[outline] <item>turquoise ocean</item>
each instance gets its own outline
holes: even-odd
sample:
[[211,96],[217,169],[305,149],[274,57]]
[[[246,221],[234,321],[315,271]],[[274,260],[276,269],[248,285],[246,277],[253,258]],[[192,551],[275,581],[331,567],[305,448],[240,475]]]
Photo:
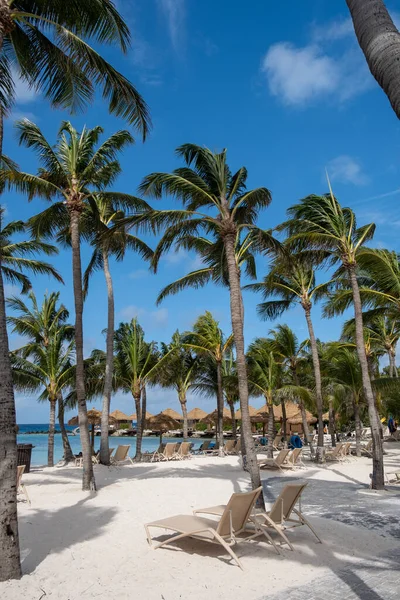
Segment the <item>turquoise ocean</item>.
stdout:
[[[31,464],[35,466],[47,465],[48,434],[39,432],[44,431],[48,431],[48,424],[18,424],[19,432],[17,438],[19,444],[33,444]],[[133,457],[136,449],[136,437],[110,437],[110,447],[115,447],[122,443],[131,445],[130,456]],[[159,437],[152,436],[150,437],[144,437],[142,443],[142,451],[153,451],[157,449],[159,445]],[[60,433],[56,433],[55,438],[54,456],[55,464],[62,458],[63,454],[62,438]],[[81,450],[80,439],[79,435],[70,435],[69,439],[73,453],[78,454]],[[95,450],[99,449],[100,445],[100,436],[95,436]],[[203,440],[197,439],[193,439],[195,449],[199,447]],[[182,441],[182,438],[165,438],[167,442]],[[68,431],[72,431],[75,428],[66,426]]]

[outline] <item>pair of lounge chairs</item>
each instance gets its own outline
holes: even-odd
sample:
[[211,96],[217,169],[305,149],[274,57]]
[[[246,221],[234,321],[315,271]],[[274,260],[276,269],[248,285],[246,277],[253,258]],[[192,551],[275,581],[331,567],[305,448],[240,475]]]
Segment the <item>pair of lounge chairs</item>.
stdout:
[[340,462],[347,461],[351,451],[351,442],[340,442],[334,447],[325,453],[325,460],[330,461],[336,461]]
[[31,502],[25,485],[22,481],[22,476],[25,470],[25,465],[21,465],[23,466],[17,466],[17,494],[21,492],[22,493],[24,493],[26,500],[30,506]]
[[[232,549],[236,544],[262,537],[272,544],[276,552],[280,555],[280,550],[268,531],[274,531],[281,538],[281,544],[286,543],[292,551],[293,546],[287,537],[285,530],[305,525],[311,530],[319,542],[321,541],[314,529],[301,511],[301,496],[307,483],[286,485],[269,511],[254,512],[257,500],[262,490],[260,487],[248,493],[233,493],[227,505],[222,505],[196,510],[193,515],[179,515],[145,524],[145,528],[149,544],[156,549],[184,538],[188,537],[221,545],[243,571],[243,566],[239,558]],[[155,528],[173,531],[174,535],[154,546],[150,532],[150,528]],[[217,519],[197,516],[201,514],[206,514]]]
[[192,444],[191,442],[184,442],[180,443],[171,443],[161,444],[157,451],[154,452],[151,457],[151,462],[158,461],[181,460],[191,458],[191,454],[190,452]]
[[284,473],[284,469],[295,469],[293,468],[304,466],[304,465],[301,459],[302,448],[295,448],[294,450],[286,449],[282,449],[279,453],[275,458],[264,458],[258,460],[258,464],[261,469],[278,469]]
[[[98,450],[92,457],[92,463],[95,464],[100,464],[100,450]],[[80,455],[75,457],[75,466],[82,467],[83,465],[83,457],[84,456]],[[116,448],[109,448],[109,457],[112,463],[112,456],[115,449]],[[125,447],[130,448],[130,446],[118,446],[118,448],[127,448]]]

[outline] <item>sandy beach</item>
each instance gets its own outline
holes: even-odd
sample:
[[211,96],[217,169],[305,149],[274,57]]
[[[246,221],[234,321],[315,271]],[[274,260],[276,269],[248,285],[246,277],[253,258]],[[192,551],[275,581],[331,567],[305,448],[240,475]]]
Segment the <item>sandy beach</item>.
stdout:
[[[199,457],[187,461],[108,467],[95,466],[98,493],[92,496],[80,490],[81,470],[75,467],[36,469],[24,478],[32,502],[31,507],[22,500],[18,503],[23,576],[21,580],[0,584],[0,597],[5,600],[113,598],[126,599],[138,596],[147,600],[201,599],[205,598],[257,600],[347,569],[381,568],[387,571],[399,568],[400,559],[389,558],[400,554],[400,531],[398,520],[400,505],[400,486],[393,486],[383,493],[368,489],[371,460],[363,458],[319,468],[311,463],[304,469],[282,474],[274,471],[261,471],[266,501],[272,501],[288,480],[306,480],[309,484],[304,495],[303,510],[315,527],[323,541],[321,545],[304,526],[289,534],[296,551],[284,548],[280,557],[265,541],[238,545],[237,551],[246,569],[242,572],[219,547],[191,540],[185,540],[156,551],[148,546],[143,525],[147,522],[176,514],[190,514],[193,509],[227,502],[232,492],[249,489],[248,475],[241,469],[238,457]],[[400,444],[386,444],[385,464],[388,471],[400,467]]]

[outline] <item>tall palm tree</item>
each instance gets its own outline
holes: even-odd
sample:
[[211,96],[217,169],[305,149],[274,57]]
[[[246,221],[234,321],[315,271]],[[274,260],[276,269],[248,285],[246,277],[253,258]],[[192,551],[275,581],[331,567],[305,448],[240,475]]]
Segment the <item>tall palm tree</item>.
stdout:
[[144,194],[160,198],[164,193],[176,197],[183,205],[182,210],[155,211],[152,220],[153,228],[167,228],[155,252],[154,267],[156,268],[161,255],[186,236],[205,237],[214,232],[216,239],[222,239],[227,266],[231,307],[232,327],[236,350],[240,400],[242,419],[243,444],[246,455],[247,468],[250,473],[253,488],[260,486],[260,477],[251,429],[248,401],[248,389],[243,326],[244,312],[241,290],[240,274],[235,253],[239,231],[258,233],[259,245],[264,248],[273,243],[271,234],[256,227],[256,220],[260,211],[270,205],[271,195],[268,188],[262,187],[247,191],[247,171],[243,166],[233,175],[226,161],[226,149],[219,153],[214,153],[209,149],[192,144],[185,144],[176,150],[177,155],[185,161],[186,165],[170,173],[152,173],[143,180],[140,189]]
[[235,406],[239,401],[238,381],[236,363],[232,348],[228,352],[226,357],[222,364],[222,380],[224,393],[226,402],[229,407],[231,414],[233,440],[237,440],[237,430],[235,412]]
[[370,224],[357,228],[355,213],[349,208],[342,208],[330,189],[330,193],[323,196],[310,195],[288,209],[290,219],[281,226],[289,231],[292,247],[302,249],[306,248],[313,253],[318,254],[331,264],[339,263],[341,267],[340,272],[344,272],[350,283],[353,297],[355,325],[356,329],[356,345],[362,373],[364,396],[368,405],[373,444],[373,462],[372,485],[373,489],[384,489],[383,450],[378,415],[368,369],[368,365],[364,347],[362,307],[359,284],[357,277],[357,260],[360,248],[373,237],[376,225]]
[[398,118],[400,118],[400,66],[398,58],[400,53],[400,35],[387,9],[383,0],[346,0],[352,18],[355,31],[358,41],[367,61],[370,71],[387,96]]
[[[271,346],[273,351],[282,361],[286,366],[289,372],[292,384],[296,386],[300,386],[299,369],[305,360],[304,354],[304,350],[307,344],[306,340],[300,343],[296,335],[288,325],[277,325],[276,328],[269,331],[271,338]],[[302,417],[302,422],[305,440],[311,447],[311,453],[313,456],[313,447],[310,436],[308,427],[306,410],[303,399],[299,397],[298,401]]]
[[233,336],[225,337],[217,322],[208,310],[206,313],[198,318],[193,326],[193,331],[187,333],[184,338],[184,342],[201,356],[208,356],[216,364],[217,386],[217,410],[218,418],[217,427],[219,447],[219,455],[224,457],[223,448],[224,443],[223,432],[223,414],[224,402],[222,365],[228,351],[231,347],[233,342]]
[[[2,165],[10,166],[3,153],[4,118],[10,114],[15,99],[15,88],[14,73],[47,98],[53,106],[77,111],[90,104],[97,87],[102,88],[104,100],[108,100],[109,111],[124,118],[145,136],[150,125],[147,107],[141,96],[128,80],[107,62],[86,40],[91,39],[97,44],[116,45],[124,52],[128,49],[130,38],[129,30],[111,0],[88,0],[84,2],[65,2],[61,0],[44,1],[28,0],[0,0],[0,56],[1,66],[0,89],[0,154]],[[6,490],[7,501],[1,504],[8,508],[4,513],[5,531],[12,531],[13,535],[0,539],[0,545],[3,549],[3,559],[0,568],[0,581],[21,576],[16,516],[16,463],[17,459],[16,438],[8,448],[7,459],[10,465],[2,471],[8,475],[2,478],[2,489]],[[15,430],[15,408],[6,324],[3,281],[0,268],[0,374],[2,383],[0,397],[3,423],[7,423],[10,432]],[[0,451],[0,463],[6,456]]]
[[115,356],[114,363],[116,387],[132,395],[134,399],[137,418],[136,453],[135,460],[140,463],[142,457],[141,448],[143,427],[141,399],[146,386],[157,381],[157,371],[169,357],[170,352],[166,352],[161,358],[155,342],[146,342],[144,332],[136,318],[127,323],[120,323],[115,333]]
[[2,559],[0,563],[0,581],[20,576],[16,494],[17,453],[16,440],[16,418],[13,385],[8,343],[5,304],[4,280],[12,284],[20,286],[23,293],[29,292],[31,284],[26,272],[33,274],[47,274],[55,277],[58,281],[62,280],[56,269],[47,263],[32,257],[37,253],[42,252],[47,255],[58,253],[55,247],[37,240],[12,241],[13,236],[25,232],[24,224],[20,221],[13,222],[3,225],[4,210],[0,208],[0,377],[1,383],[0,390],[0,470],[2,474],[0,481],[0,504],[1,510],[0,545],[2,549]]
[[149,206],[143,201],[127,195],[124,200],[124,211],[110,202],[98,192],[90,201],[85,212],[85,221],[84,228],[91,237],[94,250],[83,279],[85,296],[88,292],[90,276],[97,270],[103,270],[106,282],[107,290],[108,309],[106,343],[106,361],[101,422],[101,432],[100,463],[110,465],[109,440],[109,417],[112,388],[113,366],[114,324],[115,319],[114,310],[114,296],[113,285],[110,267],[110,256],[121,262],[124,258],[127,250],[132,250],[140,254],[143,259],[151,260],[153,253],[149,246],[139,238],[126,232],[125,227],[121,222],[126,218],[127,214],[136,214],[138,210],[148,210]]
[[187,403],[187,392],[194,387],[199,370],[199,360],[190,349],[185,346],[185,336],[176,331],[173,335],[171,341],[168,345],[163,343],[161,349],[162,356],[169,354],[168,358],[157,372],[157,383],[163,387],[171,388],[175,388],[181,406],[183,418],[183,440],[187,442],[188,434]]
[[54,466],[54,441],[56,408],[57,402],[62,401],[63,392],[66,388],[71,386],[75,370],[74,359],[74,339],[66,344],[63,327],[53,331],[46,346],[37,343],[30,351],[28,357],[17,351],[12,353],[12,362],[14,381],[17,389],[31,393],[42,390],[38,400],[50,402],[50,410],[48,444],[48,467]]
[[321,462],[323,458],[324,437],[323,432],[323,400],[320,363],[318,352],[318,347],[311,315],[313,303],[323,297],[330,283],[316,284],[315,273],[314,269],[302,260],[281,252],[273,263],[270,271],[261,283],[251,284],[245,288],[261,293],[266,301],[258,305],[257,311],[262,320],[274,319],[282,315],[285,311],[298,304],[303,308],[307,324],[310,342],[315,382],[315,389],[318,424],[317,461]]
[[8,185],[27,195],[30,199],[36,196],[55,202],[41,213],[31,218],[29,222],[32,231],[37,235],[51,238],[55,236],[62,242],[65,238],[65,231],[68,230],[72,249],[72,267],[75,313],[76,369],[76,386],[80,432],[83,460],[83,471],[82,486],[83,490],[92,490],[96,488],[93,470],[86,408],[83,353],[83,302],[80,233],[85,208],[100,189],[103,200],[118,208],[123,208],[126,201],[126,194],[108,190],[121,170],[117,157],[119,152],[128,144],[132,143],[132,137],[128,131],[118,131],[99,145],[99,138],[103,131],[101,127],[90,129],[84,128],[81,133],[77,132],[70,122],[63,122],[59,131],[57,143],[52,147],[37,125],[25,119],[17,123],[20,143],[28,148],[32,148],[38,155],[40,166],[36,175],[12,170],[3,173]]
[[[31,291],[28,296],[31,307],[20,297],[12,297],[7,300],[7,306],[13,312],[7,318],[7,322],[12,328],[12,332],[27,338],[27,343],[18,349],[18,355],[27,358],[36,352],[38,347],[46,350],[56,334],[61,334],[65,341],[71,341],[74,336],[74,328],[66,322],[70,315],[65,306],[59,303],[60,294],[54,292],[45,295],[42,303],[39,307],[35,293]],[[64,450],[64,458],[67,462],[73,460],[74,456],[71,449],[64,422],[64,403],[61,389],[57,399],[58,405],[58,416]],[[50,453],[50,436],[49,438],[49,455]],[[56,357],[56,363],[61,361]]]

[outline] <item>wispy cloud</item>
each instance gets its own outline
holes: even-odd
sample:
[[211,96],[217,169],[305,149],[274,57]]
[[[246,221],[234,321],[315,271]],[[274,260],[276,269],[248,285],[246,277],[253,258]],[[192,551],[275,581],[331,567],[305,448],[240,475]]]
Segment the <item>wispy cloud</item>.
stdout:
[[38,96],[38,94],[36,90],[28,85],[29,84],[20,77],[17,71],[13,70],[13,74],[12,72],[15,88],[15,95],[17,104],[26,104],[34,101]]
[[143,269],[138,269],[134,271],[130,273],[129,273],[128,277],[133,280],[142,279],[148,277],[149,273],[149,270]]
[[181,44],[184,34],[185,8],[185,0],[158,0],[159,5],[167,20],[169,35],[173,46],[176,51],[178,50]]
[[312,27],[312,37],[314,41],[319,42],[330,41],[334,41],[342,39],[354,34],[354,30],[351,18],[345,19],[339,19],[331,22],[322,26],[314,24]]
[[369,180],[358,160],[348,155],[341,155],[328,162],[327,169],[329,176],[332,182],[336,181],[337,182],[347,184],[352,184],[358,186],[366,185]]
[[153,311],[150,311],[144,308],[133,305],[129,305],[123,308],[122,308],[119,314],[122,318],[129,320],[136,318],[142,321],[146,324],[149,325],[162,327],[166,325],[168,321],[168,310],[164,308]]

